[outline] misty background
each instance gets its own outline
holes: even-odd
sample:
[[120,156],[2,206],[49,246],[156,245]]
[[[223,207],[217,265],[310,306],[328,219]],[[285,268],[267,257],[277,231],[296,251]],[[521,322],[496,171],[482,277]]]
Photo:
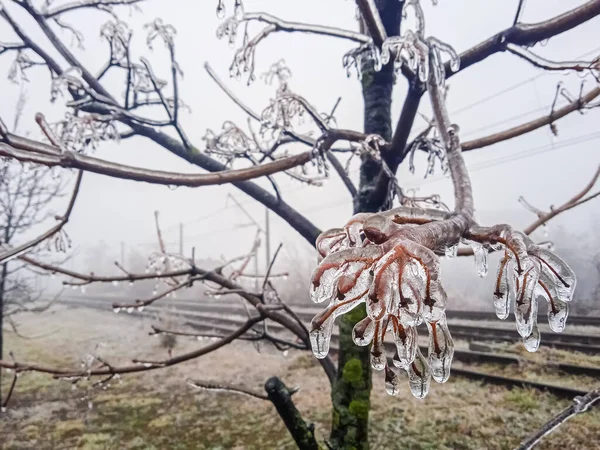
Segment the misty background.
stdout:
[[[67,268],[104,275],[117,271],[113,262],[121,259],[132,272],[143,271],[149,254],[158,249],[153,212],[159,210],[162,232],[169,251],[178,252],[182,232],[184,253],[190,256],[193,247],[200,267],[212,268],[221,261],[249,252],[259,223],[265,229],[265,208],[231,186],[172,189],[86,173],[74,213],[66,229],[73,243]],[[563,203],[585,187],[600,162],[598,109],[583,114],[573,113],[557,122],[558,137],[547,126],[524,136],[464,154],[473,184],[477,218],[481,224],[507,223],[522,229],[537,218],[517,202],[521,195],[542,211]],[[235,50],[214,34],[221,21],[215,15],[216,1],[150,1],[142,5],[142,13],[120,8],[121,17],[134,31],[135,57],[145,56],[151,61],[158,78],[169,79],[168,54],[160,45],[153,51],[146,49],[143,25],[159,17],[176,27],[176,56],[184,74],[179,94],[191,111],[182,110],[180,121],[191,142],[201,149],[206,128],[218,131],[227,119],[244,128],[247,115],[227,97],[209,77],[203,66],[206,61],[244,102],[258,112],[265,108],[277,89],[258,80],[248,87],[245,80],[229,79],[228,71]],[[562,81],[575,98],[583,78],[575,74],[547,73],[508,53],[494,55],[449,80],[448,104],[452,120],[460,126],[462,141],[484,136],[549,113],[558,81]],[[341,57],[354,46],[342,40],[296,33],[275,33],[262,42],[256,50],[257,76],[282,58],[292,70],[291,89],[311,102],[319,111],[330,111],[338,97],[343,97],[335,117],[340,128],[362,130],[362,88],[355,74],[347,78]],[[557,253],[573,267],[579,278],[573,312],[600,314],[599,297],[600,254],[597,224],[600,219],[600,200],[593,200],[552,220],[546,229],[534,232],[534,241],[554,241]],[[512,24],[518,0],[441,0],[436,8],[424,0],[426,32],[453,46],[460,53]],[[333,172],[321,187],[308,186],[283,175],[276,176],[284,200],[322,229],[342,226],[352,214],[352,198]],[[271,250],[284,243],[276,264],[276,271],[288,271],[289,277],[275,282],[287,302],[308,304],[308,278],[316,263],[315,250],[282,220],[269,213]],[[42,136],[32,117],[41,110],[50,123],[65,116],[64,98],[51,104],[48,71],[42,68],[28,71],[29,82],[20,86],[0,77],[0,118],[11,125],[21,88],[28,99],[17,131],[36,139]],[[264,11],[286,20],[357,29],[354,2],[347,0],[244,0],[245,11]],[[492,311],[492,285],[498,256],[490,257],[490,276],[480,281],[470,258],[443,260],[443,275],[451,309],[466,308]],[[94,155],[120,163],[164,170],[195,173],[199,170],[140,137],[118,142],[103,143]],[[542,56],[557,61],[597,56],[600,51],[600,20],[596,18],[531,50]],[[76,56],[95,73],[108,58],[108,46],[99,36],[99,29],[109,16],[85,10],[69,14],[69,21],[85,34],[84,49],[75,49]],[[452,187],[449,178],[438,170],[425,179],[426,163],[424,155],[417,155],[415,174],[409,172],[407,161],[398,169],[398,180],[403,188],[420,196],[440,193],[442,200],[452,208]],[[541,21],[584,3],[576,0],[528,0],[521,20],[525,23]],[[152,282],[144,284],[94,287],[98,292],[149,297],[152,290]],[[399,76],[394,93],[393,117],[398,117],[406,90],[406,81]],[[102,84],[113,92],[120,94],[125,85],[120,77],[107,75]],[[60,288],[60,280],[48,277],[37,282],[50,293]],[[0,55],[0,74],[8,72],[14,55]],[[11,42],[17,39],[7,27],[0,29],[1,42]],[[25,31],[35,38],[44,39],[31,21]],[[61,199],[48,207],[61,214],[67,199]],[[351,178],[358,183],[358,160],[349,166]],[[422,99],[420,113],[431,117],[428,100]],[[265,272],[264,245],[259,251],[259,270]],[[422,118],[416,119],[414,135],[427,125]],[[255,221],[251,220],[229,196],[234,196]],[[270,184],[263,179],[255,181],[270,191]],[[200,296],[203,290],[199,288],[184,295]],[[23,17],[18,7],[11,9],[18,18]],[[72,39],[66,30],[62,35],[67,43]],[[226,2],[230,13],[234,2]]]

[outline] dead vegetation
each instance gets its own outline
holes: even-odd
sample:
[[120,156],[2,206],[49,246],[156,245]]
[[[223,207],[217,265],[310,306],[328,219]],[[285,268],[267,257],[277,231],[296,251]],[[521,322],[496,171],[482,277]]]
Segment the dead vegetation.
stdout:
[[[314,423],[320,440],[324,439],[330,425],[329,388],[315,359],[308,352],[291,352],[286,357],[269,347],[257,354],[252,344],[238,341],[203,358],[166,369],[129,376],[114,381],[107,389],[86,393],[89,384],[79,383],[75,389],[69,382],[58,382],[38,372],[23,374],[0,428],[3,449],[250,449],[292,449],[294,443],[270,403],[234,394],[194,390],[184,382],[189,378],[225,384],[230,383],[261,391],[264,380],[274,373],[281,373],[290,385],[302,388],[293,398],[306,420]],[[445,384],[435,386],[425,400],[417,400],[406,389],[392,402],[386,395],[379,377],[374,377],[371,426],[372,446],[376,449],[511,449],[531,430],[565,407],[569,402],[540,391],[484,385],[454,376]],[[166,352],[158,339],[146,339],[149,326],[124,314],[117,315],[78,309],[57,309],[55,314],[44,319],[31,315],[20,318],[23,330],[58,331],[41,340],[23,340],[9,333],[7,346],[16,356],[48,363],[77,364],[91,352],[97,351],[121,359],[133,351],[141,356],[155,352]],[[595,437],[600,435],[600,409],[573,419],[541,444],[539,449],[600,449]],[[521,369],[479,366],[498,374],[505,370],[518,371],[518,376],[556,382],[566,386],[587,387],[591,380],[548,372],[538,372],[529,367]],[[193,339],[179,339],[174,354],[202,345]],[[3,383],[8,383],[11,377],[3,377]]]

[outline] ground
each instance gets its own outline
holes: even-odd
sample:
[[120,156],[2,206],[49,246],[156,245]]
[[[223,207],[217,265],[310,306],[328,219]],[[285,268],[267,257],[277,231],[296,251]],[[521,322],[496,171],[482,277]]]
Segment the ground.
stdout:
[[[262,348],[258,354],[251,343],[236,342],[211,354],[181,365],[112,380],[108,388],[90,391],[83,385],[74,388],[70,382],[53,380],[50,376],[28,373],[21,376],[6,413],[0,418],[0,449],[21,449],[291,449],[295,446],[270,402],[227,392],[199,391],[185,383],[188,379],[236,384],[262,392],[264,381],[276,374],[290,387],[299,386],[301,391],[294,395],[295,402],[307,421],[314,422],[319,439],[326,439],[330,421],[329,389],[324,373],[311,354],[304,352],[279,353],[271,348]],[[396,398],[386,396],[381,374],[375,372],[371,416],[371,440],[373,449],[512,449],[533,430],[570,403],[547,393],[533,390],[485,385],[454,376],[444,385],[434,384],[425,401],[411,397],[407,385]],[[37,339],[23,339],[6,330],[6,353],[12,350],[17,361],[30,361],[76,368],[89,354],[97,353],[113,364],[124,363],[133,357],[167,356],[158,339],[148,336],[149,323],[119,314],[62,308],[50,315],[20,316],[20,332]],[[569,422],[540,445],[539,449],[600,449],[600,407]],[[533,363],[515,369],[480,365],[478,369],[549,381],[567,386],[588,388],[595,380],[546,372]],[[599,366],[598,359],[566,353],[545,351],[536,356],[539,362],[549,358]],[[179,338],[174,354],[207,344],[188,338]],[[5,395],[12,375],[3,371],[2,390]],[[517,345],[504,350],[520,351]]]

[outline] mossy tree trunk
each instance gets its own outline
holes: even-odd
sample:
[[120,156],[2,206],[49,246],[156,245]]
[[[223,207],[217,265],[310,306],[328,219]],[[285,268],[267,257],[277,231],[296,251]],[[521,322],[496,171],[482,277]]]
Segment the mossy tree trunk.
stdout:
[[[370,393],[372,384],[369,347],[357,347],[352,340],[352,330],[355,324],[366,316],[366,309],[362,306],[342,316],[339,325],[340,331],[337,378],[332,389],[333,416],[332,421],[332,430],[329,444],[333,449],[363,450],[369,448],[368,433],[368,425],[370,406]],[[389,64],[376,73],[370,60],[362,66],[362,87],[364,103],[364,132],[370,134],[378,134],[390,143],[392,137],[391,107],[394,78],[393,64]],[[384,208],[387,200],[386,196],[376,195],[376,184],[381,171],[380,164],[368,158],[363,158],[361,164],[359,192],[354,205],[355,212],[376,212]],[[388,36],[398,35],[399,32],[403,2],[396,0],[377,0],[376,3]]]

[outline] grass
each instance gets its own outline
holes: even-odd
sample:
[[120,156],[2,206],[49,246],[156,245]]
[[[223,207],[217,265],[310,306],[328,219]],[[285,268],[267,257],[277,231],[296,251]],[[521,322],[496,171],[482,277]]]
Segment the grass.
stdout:
[[[184,382],[187,378],[237,384],[259,391],[268,377],[275,374],[281,377],[288,386],[301,386],[294,399],[306,420],[315,424],[317,436],[322,440],[326,438],[331,419],[329,389],[322,370],[314,358],[306,353],[292,353],[287,357],[266,348],[258,355],[250,343],[238,342],[188,364],[112,380],[110,387],[88,391],[91,382],[82,382],[73,390],[69,382],[61,382],[41,374],[25,374],[20,378],[7,415],[0,420],[0,448],[8,450],[33,449],[119,449],[177,450],[192,449],[295,449],[289,434],[270,402],[230,393],[194,390]],[[373,376],[372,407],[370,418],[371,448],[388,450],[479,449],[501,450],[514,448],[519,442],[570,403],[548,393],[535,390],[487,385],[453,376],[443,385],[433,383],[428,396],[423,400],[413,399],[405,383],[398,397],[386,396],[381,373],[376,372]],[[573,419],[537,447],[546,450],[600,449],[600,407]],[[16,340],[8,335],[7,347],[14,350],[19,360],[77,366],[79,358],[69,352],[67,343],[57,338],[30,341]],[[539,364],[503,367],[490,365],[471,366],[476,369],[581,388],[593,386],[593,380],[540,369]],[[533,360],[564,358],[563,354],[549,351]],[[5,393],[10,381],[10,376],[2,376],[2,388]],[[129,346],[133,343],[116,335],[115,340]],[[584,356],[577,356],[579,364],[589,364]],[[107,342],[112,352],[116,351],[116,342]],[[142,352],[142,344],[136,344],[136,352]],[[154,339],[155,351],[160,351],[158,342]],[[186,350],[177,346],[174,353]],[[190,346],[200,345],[195,340]]]

